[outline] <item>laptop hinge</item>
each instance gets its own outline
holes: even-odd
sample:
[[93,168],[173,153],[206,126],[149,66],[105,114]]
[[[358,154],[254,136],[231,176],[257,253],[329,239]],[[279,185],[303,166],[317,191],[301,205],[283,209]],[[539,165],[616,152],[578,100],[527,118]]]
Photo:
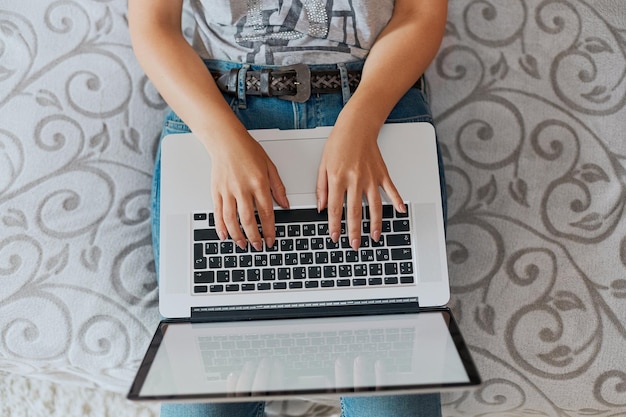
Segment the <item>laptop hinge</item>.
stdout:
[[262,304],[241,306],[191,307],[191,322],[213,322],[236,321],[320,317],[391,314],[414,313],[420,310],[418,297],[405,298],[358,300],[348,300],[321,302],[313,302],[270,304]]

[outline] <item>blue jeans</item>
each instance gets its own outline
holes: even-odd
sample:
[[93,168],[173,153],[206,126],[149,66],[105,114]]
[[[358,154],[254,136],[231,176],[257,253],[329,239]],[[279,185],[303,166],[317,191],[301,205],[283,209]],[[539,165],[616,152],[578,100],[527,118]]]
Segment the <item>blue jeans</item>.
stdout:
[[[314,95],[303,104],[275,98],[247,96],[242,92],[237,96],[223,96],[232,109],[247,129],[262,129],[266,128],[293,129],[314,128],[320,126],[333,126],[344,105],[351,96],[347,81],[347,71],[362,68],[362,62],[333,65],[319,65],[311,66],[312,70],[339,69],[342,74],[343,91],[339,93]],[[441,417],[440,400],[439,394],[423,394],[419,395],[355,397],[342,397],[341,403],[342,417],[417,417]],[[172,404],[163,404],[161,411],[161,417],[259,417],[264,415],[264,403],[260,402],[244,403]],[[387,123],[418,122],[432,122],[432,116],[426,93],[423,89],[411,88],[394,108],[387,119]],[[152,237],[158,276],[159,241],[160,161],[160,147],[156,159],[152,188]],[[176,114],[170,111],[164,120],[162,138],[169,134],[189,133],[190,129]],[[224,72],[234,68],[241,68],[242,64],[220,61],[206,60],[206,65],[211,70]],[[439,161],[442,198],[445,218],[446,209],[445,180],[443,174],[443,164],[439,155]],[[248,66],[252,70],[261,70],[260,66]]]

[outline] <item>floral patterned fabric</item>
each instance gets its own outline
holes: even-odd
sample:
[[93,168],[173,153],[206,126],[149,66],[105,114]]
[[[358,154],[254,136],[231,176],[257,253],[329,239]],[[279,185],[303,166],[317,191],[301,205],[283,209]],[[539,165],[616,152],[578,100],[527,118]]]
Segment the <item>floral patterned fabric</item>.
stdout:
[[[450,302],[485,382],[477,391],[448,393],[443,396],[445,416],[611,416],[626,415],[626,226],[624,222],[626,137],[626,5],[620,0],[513,0],[505,2],[482,0],[450,0],[448,26],[441,50],[427,74],[437,128],[443,147],[449,191],[448,251],[453,296]],[[47,2],[1,2],[0,13],[0,371],[125,392],[144,353],[158,318],[154,264],[151,256],[148,202],[153,157],[165,105],[137,65],[129,43],[125,0],[61,0]],[[190,15],[185,13],[186,33],[191,36]]]

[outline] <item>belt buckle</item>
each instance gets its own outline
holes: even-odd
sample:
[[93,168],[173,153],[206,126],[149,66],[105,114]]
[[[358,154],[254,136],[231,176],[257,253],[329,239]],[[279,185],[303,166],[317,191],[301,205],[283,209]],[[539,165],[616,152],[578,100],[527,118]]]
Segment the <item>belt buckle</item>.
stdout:
[[282,67],[280,72],[296,71],[296,80],[293,82],[296,86],[296,95],[284,95],[278,96],[278,98],[301,103],[306,102],[310,98],[311,92],[311,73],[308,65],[299,63],[289,66]]

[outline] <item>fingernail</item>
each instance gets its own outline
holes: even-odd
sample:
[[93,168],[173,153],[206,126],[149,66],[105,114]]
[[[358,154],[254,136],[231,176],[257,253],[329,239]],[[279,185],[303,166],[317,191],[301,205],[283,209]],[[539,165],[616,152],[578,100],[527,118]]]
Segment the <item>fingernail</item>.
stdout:
[[338,241],[340,234],[337,232],[333,232],[331,235],[331,239],[335,244]]
[[379,230],[375,230],[371,232],[371,238],[376,242],[378,242],[380,240],[381,232]]
[[360,244],[360,240],[358,239],[353,239],[351,242],[351,247],[355,250],[357,250]]
[[260,251],[263,249],[263,246],[261,242],[257,241],[258,242],[253,242],[252,245],[255,249],[255,250]]
[[268,247],[272,247],[274,245],[275,241],[275,239],[271,238],[266,238],[265,241],[265,245]]
[[246,241],[242,239],[243,240],[240,240],[236,241],[237,246],[241,248],[241,249],[245,249],[247,245]]
[[227,233],[224,231],[217,231],[219,239],[223,241],[227,239]]

